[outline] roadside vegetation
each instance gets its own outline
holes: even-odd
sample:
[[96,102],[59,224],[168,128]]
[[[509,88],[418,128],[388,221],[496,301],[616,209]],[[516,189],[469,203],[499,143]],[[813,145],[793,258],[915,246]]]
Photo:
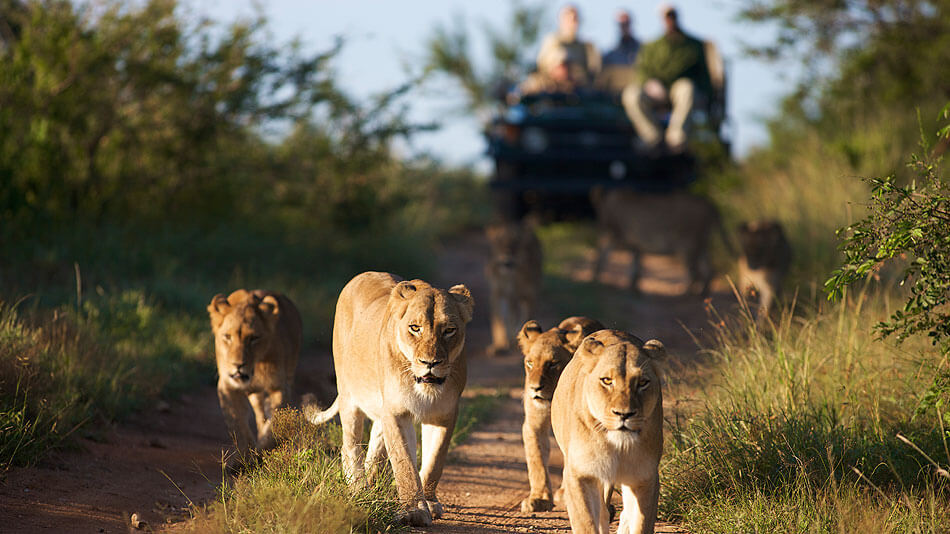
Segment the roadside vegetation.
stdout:
[[294,44],[271,42],[264,19],[245,20],[226,27],[188,18],[175,0],[139,2],[1,1],[0,92],[0,280],[0,471],[40,460],[51,448],[70,444],[70,437],[95,432],[99,422],[114,420],[163,398],[216,379],[205,307],[213,295],[241,287],[274,289],[288,294],[304,316],[305,347],[328,345],[334,297],[353,273],[374,268],[423,277],[433,275],[427,259],[439,237],[477,223],[483,215],[482,188],[472,172],[449,169],[429,158],[399,159],[390,148],[393,141],[432,126],[407,123],[403,97],[410,86],[394,87],[363,102],[353,100],[334,83],[333,61],[343,43],[313,55]]
[[714,367],[712,379],[690,408],[671,417],[671,434],[663,467],[662,514],[696,532],[945,532],[950,524],[950,452],[947,420],[946,279],[946,166],[939,163],[947,144],[947,97],[941,81],[950,73],[950,51],[932,40],[950,28],[950,5],[946,2],[861,3],[828,7],[818,3],[776,0],[745,9],[742,15],[752,22],[778,23],[783,40],[755,50],[768,58],[805,57],[806,80],[783,101],[782,111],[769,123],[772,141],[733,170],[722,173],[709,190],[733,221],[770,217],[783,223],[795,254],[785,305],[768,322],[756,324],[747,308],[737,316],[711,314],[710,324],[717,334],[706,346]]

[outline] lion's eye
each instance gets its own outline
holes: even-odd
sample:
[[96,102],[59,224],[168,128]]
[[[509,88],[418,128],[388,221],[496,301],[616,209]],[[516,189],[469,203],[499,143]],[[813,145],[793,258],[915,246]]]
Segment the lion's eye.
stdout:
[[231,334],[227,333],[224,333],[222,337],[223,339],[226,343],[230,343],[232,338],[231,339]]
[[450,328],[446,328],[442,335],[447,338],[452,336],[456,334],[457,329],[454,327],[448,327]]
[[603,377],[600,379],[602,384],[606,386],[610,386],[613,382],[612,378],[607,377]]
[[646,379],[639,381],[638,388],[640,389],[644,389],[650,385],[650,380]]
[[257,343],[260,339],[260,336],[256,335],[253,335],[248,337],[248,343],[253,344]]
[[416,334],[420,333],[422,328],[418,325],[413,324],[408,326],[411,333]]
[[529,361],[526,361],[525,364],[526,368],[530,369],[533,368],[533,363]]

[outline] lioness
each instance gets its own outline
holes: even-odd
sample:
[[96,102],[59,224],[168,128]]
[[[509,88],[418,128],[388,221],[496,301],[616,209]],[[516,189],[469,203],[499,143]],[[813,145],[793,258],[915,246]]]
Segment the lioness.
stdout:
[[491,257],[486,266],[486,277],[490,286],[491,320],[492,344],[488,350],[493,354],[509,350],[519,328],[533,313],[540,287],[542,276],[542,252],[540,243],[530,223],[507,222],[491,224],[485,229],[491,248]]
[[[277,293],[261,290],[249,291],[240,288],[226,298],[221,294],[215,295],[207,307],[215,340],[216,360],[219,378],[217,388],[220,405],[230,432],[234,440],[241,460],[253,446],[262,450],[273,446],[271,423],[273,412],[289,399],[301,347],[302,324],[298,310],[289,298]],[[257,437],[253,436],[248,419],[248,403],[253,409],[256,421]]]
[[550,447],[548,432],[551,426],[551,399],[562,371],[583,339],[593,332],[604,328],[598,321],[584,317],[571,317],[562,321],[557,327],[544,331],[536,321],[528,321],[522,328],[517,340],[525,358],[524,421],[522,429],[530,489],[529,496],[521,502],[522,513],[553,510],[552,490],[548,470]]
[[753,221],[740,224],[737,229],[742,254],[738,261],[739,294],[747,297],[754,289],[758,294],[757,318],[761,319],[767,315],[774,299],[779,296],[783,280],[790,266],[792,251],[780,224],[776,221]]
[[[371,483],[388,453],[400,498],[406,506],[402,520],[414,526],[426,526],[442,516],[443,509],[435,494],[458,411],[458,401],[466,381],[466,361],[463,353],[466,325],[472,318],[474,302],[465,285],[456,285],[447,291],[435,288],[421,280],[404,281],[389,273],[367,272],[355,277],[342,289],[336,308],[332,345],[338,392],[337,398],[328,410],[307,414],[311,422],[319,425],[339,413],[343,430],[342,455],[344,470],[352,484]],[[422,474],[416,470],[416,434],[413,422],[422,422]],[[365,416],[373,421],[365,464],[361,444]]]
[[601,330],[585,338],[561,376],[552,400],[552,420],[554,433],[564,457],[563,485],[572,532],[607,534],[609,521],[605,497],[612,487],[619,487],[623,498],[623,510],[620,517],[619,533],[652,533],[656,519],[659,487],[658,466],[662,450],[662,399],[660,379],[654,362],[665,357],[665,349],[657,339],[644,342],[629,334],[615,330]]
[[592,196],[599,228],[599,254],[594,270],[594,279],[598,277],[606,264],[610,250],[615,247],[628,248],[634,255],[630,276],[631,290],[637,291],[640,274],[640,257],[642,253],[674,255],[680,258],[687,267],[689,278],[688,292],[707,295],[713,272],[709,256],[710,232],[714,229],[718,229],[725,246],[731,251],[732,247],[722,225],[718,209],[706,198],[684,192],[656,194],[641,193],[622,189],[611,189],[606,191],[596,190]]

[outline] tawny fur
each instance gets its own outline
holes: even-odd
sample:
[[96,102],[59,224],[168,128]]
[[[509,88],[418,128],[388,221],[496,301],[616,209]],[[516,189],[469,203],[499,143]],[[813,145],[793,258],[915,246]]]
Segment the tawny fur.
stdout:
[[580,343],[588,334],[604,328],[597,320],[575,316],[563,320],[557,327],[544,331],[536,321],[527,321],[518,335],[518,342],[525,359],[525,386],[523,399],[525,415],[522,431],[530,489],[529,495],[521,503],[522,512],[550,511],[554,505],[549,470],[550,441],[548,436],[551,426],[551,401],[560,375]]
[[552,402],[552,421],[554,433],[564,457],[563,486],[572,532],[576,534],[608,534],[609,517],[606,499],[611,487],[619,488],[623,501],[618,534],[644,534],[654,532],[659,491],[658,467],[663,447],[662,423],[663,419],[661,384],[655,361],[666,356],[663,344],[656,340],[644,342],[629,334],[614,330],[601,330],[585,338],[560,377]]
[[[208,307],[214,337],[218,379],[217,390],[222,412],[239,454],[236,460],[242,460],[252,448],[265,449],[273,446],[271,422],[274,411],[289,400],[301,344],[302,323],[298,310],[288,297],[273,292],[260,290],[249,291],[240,288],[226,298],[221,294],[215,295]],[[249,406],[253,409],[257,432],[255,437],[249,425]]]
[[761,320],[767,316],[775,300],[781,296],[782,283],[790,267],[792,256],[792,250],[781,226],[777,221],[751,221],[739,225],[738,232],[741,254],[738,264],[739,293],[744,297],[756,292],[758,296],[757,319]]
[[612,248],[630,249],[634,256],[630,274],[630,288],[636,293],[641,272],[640,261],[643,253],[677,256],[688,270],[688,293],[707,295],[714,274],[709,251],[712,231],[717,228],[726,248],[732,252],[732,247],[722,225],[718,209],[708,199],[685,192],[651,194],[619,189],[598,190],[592,195],[598,223],[598,257],[594,270],[594,278],[598,278],[605,266]]
[[542,248],[531,223],[506,222],[489,225],[486,230],[491,250],[491,256],[486,266],[486,275],[490,288],[492,345],[488,349],[490,353],[499,353],[509,350],[520,326],[533,315],[540,289],[542,274]]
[[[343,433],[342,456],[345,473],[353,485],[371,484],[388,455],[394,473],[398,494],[405,507],[402,521],[415,526],[427,526],[442,515],[443,509],[435,494],[458,411],[458,401],[466,380],[466,362],[463,350],[466,326],[472,317],[474,302],[466,286],[457,285],[448,290],[437,289],[422,280],[404,281],[389,273],[367,272],[354,277],[342,290],[337,304],[333,333],[333,354],[339,396],[326,412],[309,412],[310,421],[323,422],[339,412]],[[416,421],[422,424],[422,472],[416,469]],[[362,447],[363,423],[367,416],[372,422],[370,441],[365,455]]]

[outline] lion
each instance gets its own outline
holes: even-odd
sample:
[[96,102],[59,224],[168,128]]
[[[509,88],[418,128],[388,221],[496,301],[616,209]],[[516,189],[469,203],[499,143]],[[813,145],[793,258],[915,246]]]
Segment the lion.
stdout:
[[658,468],[663,446],[662,424],[663,420],[661,381],[656,362],[664,358],[666,353],[662,343],[656,339],[644,342],[630,334],[615,330],[601,330],[586,337],[562,373],[552,400],[552,425],[557,442],[564,456],[563,486],[572,532],[607,534],[609,518],[606,499],[612,487],[619,488],[623,501],[623,510],[620,516],[619,533],[652,533],[656,519],[659,490]]
[[[243,460],[252,448],[267,449],[274,445],[271,427],[273,412],[289,400],[301,346],[302,322],[298,309],[288,297],[271,291],[238,289],[225,298],[223,294],[216,294],[207,307],[214,336],[218,379],[217,390],[221,408],[238,452],[238,459]],[[256,422],[256,439],[250,429],[248,405],[253,409]]]
[[744,222],[737,227],[741,252],[738,264],[739,294],[744,297],[755,291],[758,295],[757,317],[760,319],[767,316],[774,300],[780,296],[782,282],[790,267],[792,251],[781,225],[775,220]]
[[713,273],[709,252],[710,232],[717,228],[725,246],[732,254],[732,245],[722,225],[719,212],[715,205],[707,199],[687,192],[675,192],[659,194],[641,193],[623,189],[611,189],[606,191],[596,190],[592,196],[599,229],[598,245],[599,253],[594,269],[594,280],[598,278],[606,264],[610,250],[617,247],[629,249],[634,256],[630,274],[630,287],[635,293],[638,289],[638,282],[641,274],[640,257],[642,253],[673,255],[679,257],[687,268],[689,279],[688,292],[705,296],[708,292]]
[[[387,455],[394,473],[398,496],[405,506],[400,520],[414,526],[427,526],[443,515],[443,508],[435,494],[458,413],[458,402],[466,381],[466,360],[463,350],[467,323],[472,319],[474,301],[465,285],[457,285],[448,290],[438,289],[421,280],[405,281],[389,273],[367,272],[355,277],[343,288],[336,307],[332,345],[338,393],[331,407],[324,411],[304,410],[312,424],[320,424],[339,414],[343,429],[342,458],[345,475],[353,485],[372,484]],[[422,424],[422,471],[417,471],[415,421]],[[366,417],[373,421],[365,461],[362,448],[363,424]]]
[[537,321],[526,322],[518,336],[519,345],[525,357],[524,422],[522,429],[530,489],[529,495],[521,503],[522,513],[552,510],[554,506],[548,469],[550,446],[548,435],[551,425],[551,400],[560,375],[582,340],[591,333],[604,328],[598,321],[584,317],[575,317],[564,319],[557,327],[544,331]]
[[530,223],[505,222],[490,225],[485,229],[491,248],[491,257],[486,266],[486,275],[490,288],[492,345],[488,348],[489,353],[495,354],[510,350],[512,340],[516,337],[519,327],[532,316],[540,289],[542,274],[542,251],[540,243]]

